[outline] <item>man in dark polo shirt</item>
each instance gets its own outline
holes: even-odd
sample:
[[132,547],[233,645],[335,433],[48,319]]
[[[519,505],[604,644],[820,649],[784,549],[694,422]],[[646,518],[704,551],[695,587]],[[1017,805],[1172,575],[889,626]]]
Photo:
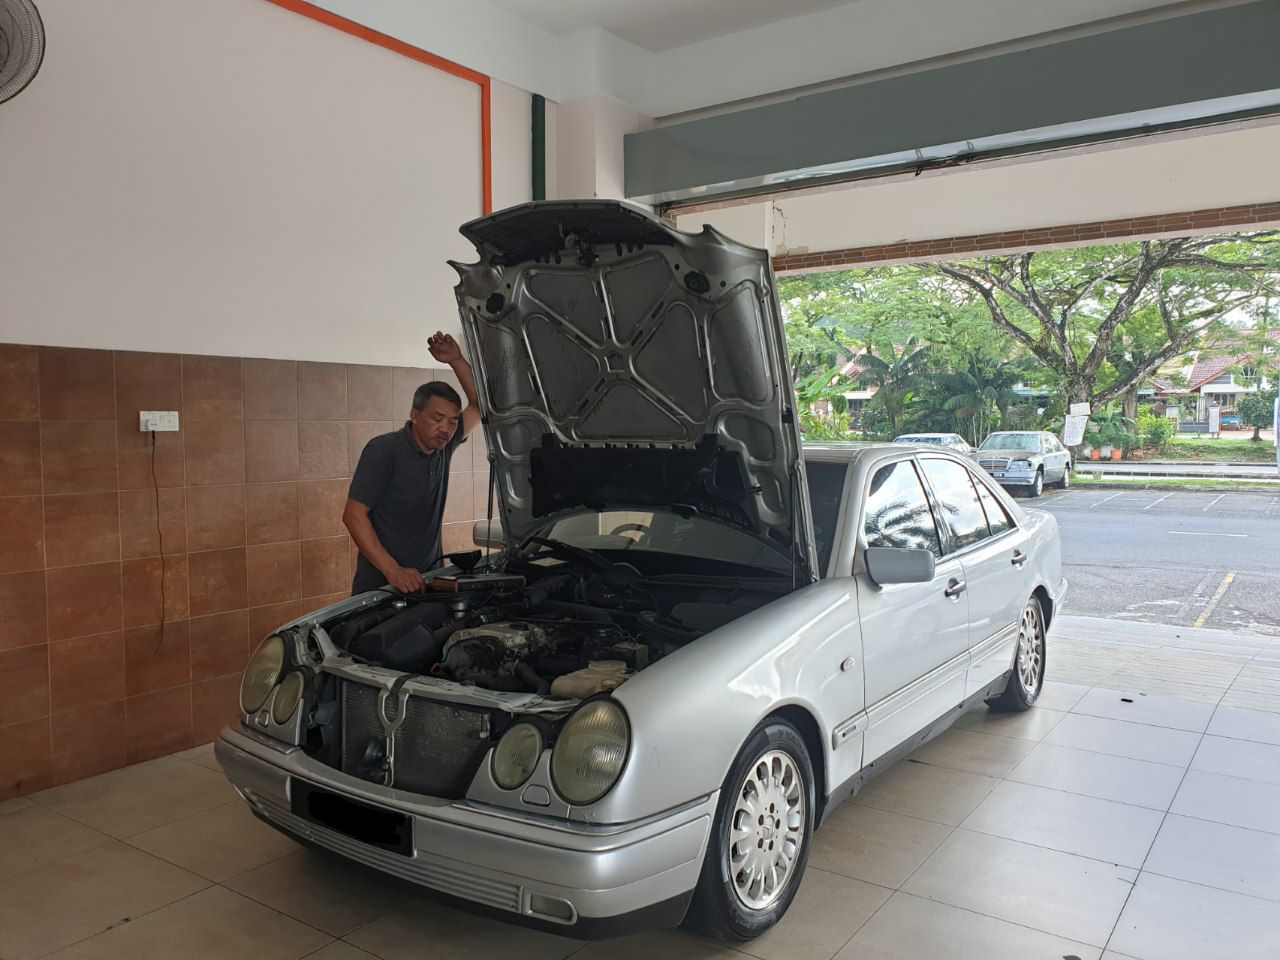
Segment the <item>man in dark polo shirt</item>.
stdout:
[[422,385],[415,392],[408,422],[399,430],[376,437],[366,443],[351,481],[343,521],[360,551],[353,581],[353,595],[388,584],[405,594],[425,589],[421,571],[434,567],[441,556],[441,530],[451,459],[456,449],[481,420],[472,369],[454,338],[439,331],[427,341],[433,358],[450,366],[460,382],[467,399],[465,410],[456,391],[447,384],[436,380]]

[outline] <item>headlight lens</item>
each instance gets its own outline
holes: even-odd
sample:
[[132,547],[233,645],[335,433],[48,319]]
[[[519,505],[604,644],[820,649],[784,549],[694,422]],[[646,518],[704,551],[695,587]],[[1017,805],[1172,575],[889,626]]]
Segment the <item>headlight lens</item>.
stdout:
[[525,783],[533,772],[543,749],[543,738],[541,732],[532,723],[522,722],[514,725],[503,735],[493,753],[492,768],[494,779],[504,789],[513,790]]
[[271,636],[260,645],[251,658],[243,677],[240,692],[240,702],[242,710],[247,714],[256,713],[265,703],[279,679],[284,661],[285,648],[283,639],[278,636]]
[[277,725],[285,725],[294,714],[301,701],[305,685],[303,674],[295,670],[286,675],[276,693],[272,708],[272,717]]
[[624,767],[629,745],[629,729],[623,710],[611,699],[599,699],[584,705],[568,718],[558,738],[552,755],[551,768],[553,783],[561,796],[573,804],[589,804],[599,799],[612,788]]
[[1010,463],[1010,469],[1017,470],[1028,470],[1031,466],[1030,461],[1023,459],[1015,460]]

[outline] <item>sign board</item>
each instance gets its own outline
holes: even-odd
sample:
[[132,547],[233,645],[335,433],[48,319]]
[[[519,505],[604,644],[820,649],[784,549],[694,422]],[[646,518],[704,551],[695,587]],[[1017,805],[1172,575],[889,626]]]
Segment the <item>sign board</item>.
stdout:
[[1209,433],[1214,434],[1220,432],[1221,407],[1217,404],[1213,404],[1208,407],[1208,413]]
[[1091,413],[1091,407],[1088,402],[1072,403],[1069,408],[1068,413],[1073,416],[1089,416]]
[[1063,435],[1063,445],[1069,447],[1075,447],[1082,443],[1089,418],[1087,415],[1068,415],[1065,420]]

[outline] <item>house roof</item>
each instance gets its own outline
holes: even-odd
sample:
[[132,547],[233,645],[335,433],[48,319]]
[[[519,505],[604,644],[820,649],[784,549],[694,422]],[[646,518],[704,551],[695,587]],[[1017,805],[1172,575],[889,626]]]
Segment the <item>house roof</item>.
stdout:
[[1190,388],[1194,390],[1213,380],[1229,368],[1234,366],[1247,359],[1250,355],[1246,354],[1238,356],[1214,356],[1198,360],[1193,367],[1189,376]]

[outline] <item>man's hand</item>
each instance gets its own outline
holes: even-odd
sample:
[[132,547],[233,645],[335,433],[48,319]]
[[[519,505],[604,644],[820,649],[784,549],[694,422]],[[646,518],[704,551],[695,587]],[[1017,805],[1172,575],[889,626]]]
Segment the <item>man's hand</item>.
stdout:
[[409,594],[423,592],[426,588],[420,572],[414,569],[403,567],[396,567],[387,574],[389,585],[401,593]]
[[427,342],[430,353],[437,361],[450,366],[463,359],[461,347],[452,336],[438,330]]

